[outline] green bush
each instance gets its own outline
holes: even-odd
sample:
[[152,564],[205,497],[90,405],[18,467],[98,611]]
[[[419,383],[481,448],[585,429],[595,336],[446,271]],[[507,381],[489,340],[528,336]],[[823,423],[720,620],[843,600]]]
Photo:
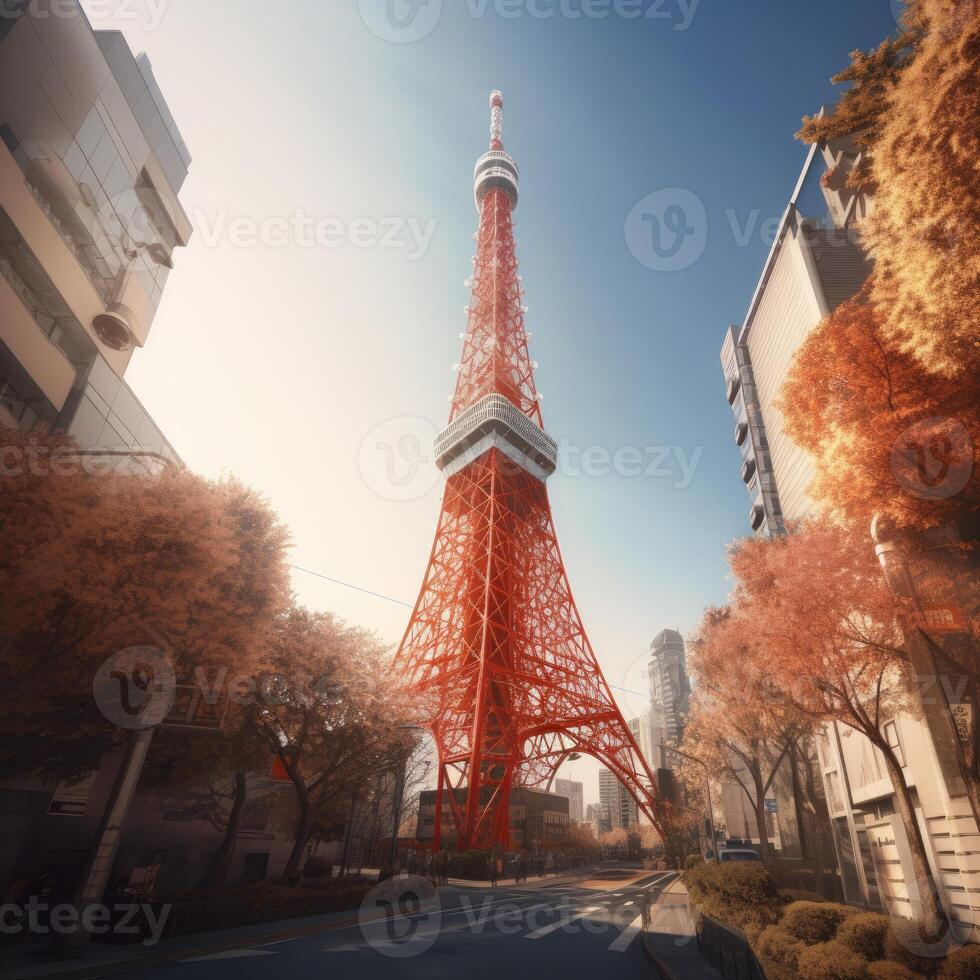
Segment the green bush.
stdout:
[[901,964],[890,961],[878,961],[870,963],[867,969],[869,980],[917,980],[920,976]]
[[692,854],[687,857],[685,863],[685,870],[691,870],[705,863],[704,860],[700,854]]
[[890,925],[889,917],[870,912],[860,912],[845,919],[839,926],[836,937],[839,942],[871,961],[883,960],[885,955],[884,948],[884,941]]
[[980,977],[980,945],[968,945],[954,951],[950,954],[944,963],[938,975],[938,980],[975,980]]
[[929,939],[914,921],[903,919],[891,919],[884,943],[885,959],[899,963],[909,968],[912,972],[929,975],[935,972],[946,950],[947,938],[937,943]]
[[833,939],[841,922],[846,918],[856,914],[856,909],[835,903],[795,902],[787,906],[780,924],[798,940],[808,945],[827,942]]
[[798,975],[801,980],[865,980],[867,963],[863,957],[836,941],[817,944],[806,948],[800,954],[798,964]]
[[757,941],[753,946],[765,958],[774,962],[783,967],[795,975],[798,968],[799,956],[806,947],[780,925],[773,925],[765,928],[761,933]]
[[682,878],[690,894],[692,905],[701,912],[739,929],[744,929],[751,924],[763,926],[778,922],[782,906],[775,886],[764,866],[756,862],[734,862],[726,864],[702,864],[685,872]]

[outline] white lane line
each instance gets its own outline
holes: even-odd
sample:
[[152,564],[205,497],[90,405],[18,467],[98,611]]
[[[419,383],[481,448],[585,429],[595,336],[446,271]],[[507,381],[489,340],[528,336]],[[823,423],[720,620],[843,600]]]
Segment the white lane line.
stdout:
[[276,955],[276,952],[249,948],[233,950],[197,957],[185,959],[179,962],[183,963],[202,962],[220,960],[245,958],[272,955]]
[[621,953],[626,951],[641,930],[642,926],[642,916],[637,916],[630,925],[626,927],[616,940],[609,947],[609,951],[617,952]]
[[576,921],[602,910],[597,906],[587,908],[581,912],[567,919],[563,917],[559,919],[559,921],[540,928],[531,933],[525,935],[524,939],[535,940],[541,938],[564,927],[568,923]]
[[624,908],[629,907],[634,905],[634,901],[626,901],[628,902],[623,903],[622,907]]

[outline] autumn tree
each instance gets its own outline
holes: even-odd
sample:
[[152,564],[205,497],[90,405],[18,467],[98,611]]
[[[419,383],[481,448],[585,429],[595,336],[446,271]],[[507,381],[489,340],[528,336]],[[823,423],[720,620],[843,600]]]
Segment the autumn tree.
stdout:
[[287,881],[298,873],[303,854],[317,820],[345,800],[365,795],[375,776],[400,764],[416,742],[411,710],[388,672],[384,648],[373,635],[347,626],[330,616],[293,607],[277,622],[264,659],[265,670],[257,696],[247,712],[246,722],[280,760],[294,788],[296,807],[293,847],[282,876]]
[[946,921],[902,763],[883,732],[885,724],[903,710],[912,709],[908,658],[895,599],[883,578],[871,545],[864,537],[824,520],[806,524],[784,539],[744,541],[730,557],[737,584],[733,601],[734,615],[758,641],[744,650],[757,652],[755,658],[742,660],[742,670],[770,680],[774,697],[818,721],[837,721],[864,735],[881,754],[894,789],[896,809],[906,831],[919,895],[919,917],[931,928]]
[[977,107],[980,103],[980,4],[955,0],[917,0],[916,11],[925,26],[916,56],[892,87],[878,138],[873,145],[871,170],[876,188],[875,210],[862,236],[877,265],[870,296],[884,336],[934,376],[955,377],[976,392],[980,352],[976,307],[980,284],[980,128],[977,124]]
[[[794,735],[772,714],[758,714],[744,701],[719,692],[712,683],[713,677],[695,666],[694,671],[699,680],[699,688],[693,696],[682,744],[685,752],[701,761],[715,778],[739,786],[753,813],[760,842],[760,856],[764,864],[771,865],[772,859],[765,801]],[[705,634],[705,642],[718,643],[716,639]]]
[[271,623],[288,598],[288,574],[284,561],[286,532],[262,499],[233,480],[213,484],[177,465],[143,476],[78,455],[77,448],[64,437],[4,430],[5,465],[0,473],[0,534],[7,543],[0,561],[0,606],[3,640],[0,674],[7,704],[0,727],[0,751],[8,768],[42,763],[46,752],[39,746],[32,759],[16,751],[16,739],[34,736],[61,749],[47,754],[64,758],[66,769],[75,766],[74,751],[90,737],[93,749],[111,744],[115,734],[91,703],[93,678],[102,662],[119,650],[142,644],[163,648],[184,681],[246,661],[267,623]]
[[809,493],[819,502],[865,530],[878,513],[901,527],[919,530],[950,524],[968,524],[980,507],[980,376],[952,379],[929,373],[916,358],[900,349],[886,336],[875,308],[862,296],[841,305],[810,334],[798,352],[779,399],[786,434],[814,458],[816,474]]
[[797,138],[807,143],[821,143],[856,134],[862,147],[873,146],[879,137],[883,119],[887,111],[891,90],[914,58],[921,31],[914,8],[906,18],[903,28],[896,37],[887,38],[876,48],[868,52],[855,50],[850,53],[850,64],[830,79],[834,84],[846,86],[831,114],[805,117]]

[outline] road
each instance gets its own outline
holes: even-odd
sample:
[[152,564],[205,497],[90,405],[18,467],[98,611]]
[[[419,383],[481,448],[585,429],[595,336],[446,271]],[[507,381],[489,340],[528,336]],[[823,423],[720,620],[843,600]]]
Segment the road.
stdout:
[[236,980],[259,978],[397,978],[403,980],[446,978],[517,980],[527,977],[593,978],[613,974],[618,978],[650,978],[653,973],[643,954],[639,937],[641,896],[645,890],[653,902],[675,875],[605,867],[591,878],[482,889],[442,888],[437,895],[423,896],[421,907],[411,898],[399,904],[371,901],[380,911],[367,913],[374,921],[365,926],[349,925],[261,946],[245,947],[125,975],[142,980],[202,980],[234,972]]

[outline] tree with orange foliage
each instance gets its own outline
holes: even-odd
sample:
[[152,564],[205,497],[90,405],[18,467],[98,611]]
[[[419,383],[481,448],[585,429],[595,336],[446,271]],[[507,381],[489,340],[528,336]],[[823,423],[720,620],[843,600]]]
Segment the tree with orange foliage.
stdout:
[[[728,687],[728,678],[720,678],[728,691],[721,695],[712,682],[716,676],[701,673],[698,667],[693,668],[700,682],[693,696],[682,743],[685,752],[705,764],[713,777],[739,786],[752,809],[760,842],[760,857],[765,865],[771,866],[773,854],[769,837],[765,801],[791,743],[798,735],[796,731],[783,725],[781,715],[786,713],[769,711],[776,703],[755,704],[749,697],[736,697],[733,688],[745,678],[734,659],[727,670],[732,686]],[[712,636],[710,628],[703,631],[701,642],[721,650],[721,641]]]
[[935,376],[954,377],[976,393],[980,354],[980,333],[977,328],[977,300],[980,293],[980,131],[976,110],[980,102],[980,4],[957,0],[916,0],[915,13],[925,26],[916,56],[891,89],[879,136],[872,147],[871,171],[876,189],[875,209],[862,236],[877,265],[870,299],[880,320],[882,335]]
[[[0,470],[0,535],[5,543],[0,564],[0,618],[3,640],[0,674],[5,704],[0,729],[0,754],[7,768],[39,766],[53,776],[60,761],[69,770],[77,768],[76,748],[90,758],[120,735],[96,712],[92,697],[93,677],[105,659],[122,649],[144,644],[163,648],[184,682],[228,668],[245,669],[260,637],[289,599],[288,572],[284,561],[287,533],[262,499],[236,482],[211,483],[178,466],[140,475],[96,457],[81,457],[71,440],[38,432],[24,433],[3,429],[4,466]],[[34,735],[53,750],[48,754],[40,743],[30,754],[18,750],[18,743]]]
[[783,539],[743,541],[730,558],[737,583],[732,615],[757,642],[737,648],[746,656],[740,663],[742,670],[769,679],[774,696],[817,721],[837,721],[864,735],[882,755],[895,792],[896,809],[906,830],[918,892],[917,917],[932,930],[946,921],[902,763],[883,733],[884,724],[902,710],[914,710],[909,691],[913,683],[896,602],[882,575],[871,544],[844,528],[822,520],[804,525]]
[[365,795],[374,776],[401,763],[417,742],[409,701],[391,680],[384,649],[374,635],[347,626],[330,616],[294,607],[278,620],[263,659],[265,673],[244,722],[280,760],[295,791],[296,811],[292,850],[282,876],[287,881],[296,875],[315,823],[343,800]]
[[968,525],[980,508],[980,376],[952,379],[927,372],[916,358],[902,351],[886,336],[874,307],[860,297],[842,304],[811,333],[801,347],[782,390],[779,405],[787,435],[814,458],[817,475],[809,491],[815,499],[860,527],[869,528],[874,514],[882,514],[899,527],[920,530],[951,524]]

